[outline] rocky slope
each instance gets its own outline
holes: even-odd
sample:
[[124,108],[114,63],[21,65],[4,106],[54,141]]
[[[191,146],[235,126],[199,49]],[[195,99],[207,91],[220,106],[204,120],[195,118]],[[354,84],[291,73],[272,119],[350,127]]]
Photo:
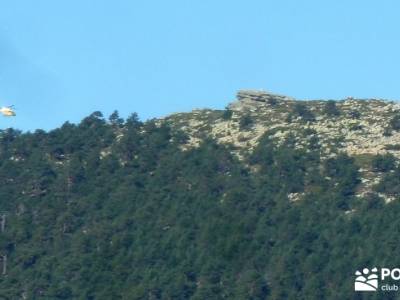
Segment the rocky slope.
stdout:
[[[333,157],[342,151],[359,160],[363,186],[360,189],[360,195],[370,192],[370,188],[380,180],[380,173],[372,172],[367,163],[369,157],[391,153],[395,158],[400,158],[400,104],[392,101],[377,99],[356,99],[351,97],[341,100],[312,100],[302,101],[289,97],[256,90],[243,90],[238,92],[236,101],[228,105],[226,111],[220,111],[204,109],[200,110],[195,110],[189,113],[180,113],[169,116],[163,120],[184,131],[190,136],[186,148],[197,147],[203,138],[210,137],[215,138],[218,142],[230,146],[233,153],[243,159],[258,143],[261,136],[267,134],[279,144],[285,140],[289,135],[295,138],[297,147],[308,149],[316,140],[323,158]],[[386,200],[390,201],[391,197],[386,196]]]

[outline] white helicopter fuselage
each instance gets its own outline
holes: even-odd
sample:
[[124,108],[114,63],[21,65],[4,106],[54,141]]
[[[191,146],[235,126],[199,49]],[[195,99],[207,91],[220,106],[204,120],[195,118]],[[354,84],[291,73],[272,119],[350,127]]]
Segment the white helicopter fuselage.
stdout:
[[16,114],[14,110],[10,107],[1,107],[0,109],[0,113],[7,117],[16,116]]

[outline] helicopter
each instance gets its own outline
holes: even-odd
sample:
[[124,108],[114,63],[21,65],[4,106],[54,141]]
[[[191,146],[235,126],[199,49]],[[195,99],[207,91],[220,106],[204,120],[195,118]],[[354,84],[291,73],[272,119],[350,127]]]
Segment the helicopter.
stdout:
[[0,108],[0,113],[4,115],[2,116],[9,117],[16,116],[15,109],[14,111],[14,107],[12,104],[11,106],[7,106],[3,107]]

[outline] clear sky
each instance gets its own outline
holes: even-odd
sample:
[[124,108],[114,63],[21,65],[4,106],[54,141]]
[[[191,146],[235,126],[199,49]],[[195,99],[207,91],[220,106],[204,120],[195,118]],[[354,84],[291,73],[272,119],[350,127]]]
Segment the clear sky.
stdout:
[[93,111],[100,110],[107,116],[116,108],[124,118],[134,111],[143,119],[163,116],[170,113],[206,107],[223,108],[234,99],[237,90],[244,88],[264,89],[300,98],[328,98],[339,99],[348,96],[400,99],[400,1],[391,0],[325,0],[261,0],[257,1],[213,0],[192,1],[82,0],[18,0],[0,2],[0,105],[16,104],[18,115],[15,119],[0,118],[0,128],[13,127],[27,130],[56,128],[65,121],[78,122]]

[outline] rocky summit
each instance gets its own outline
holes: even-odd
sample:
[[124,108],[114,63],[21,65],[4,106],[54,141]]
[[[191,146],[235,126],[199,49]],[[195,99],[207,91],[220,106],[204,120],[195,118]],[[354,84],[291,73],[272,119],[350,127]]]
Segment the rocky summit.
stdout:
[[400,159],[400,106],[399,102],[380,99],[359,99],[351,97],[339,100],[301,100],[260,90],[240,90],[237,94],[236,100],[228,105],[225,111],[205,109],[200,109],[187,113],[180,113],[169,116],[163,120],[184,131],[190,137],[184,148],[197,147],[204,138],[211,137],[219,143],[229,146],[232,152],[241,159],[245,158],[258,144],[262,136],[266,135],[278,144],[286,140],[289,136],[295,139],[297,148],[307,149],[313,144],[317,143],[323,158],[335,157],[340,153],[346,153],[361,162],[360,171],[363,177],[362,181],[364,185],[360,189],[360,196],[370,191],[369,187],[379,180],[379,174],[372,174],[363,162],[376,155],[390,154]]

